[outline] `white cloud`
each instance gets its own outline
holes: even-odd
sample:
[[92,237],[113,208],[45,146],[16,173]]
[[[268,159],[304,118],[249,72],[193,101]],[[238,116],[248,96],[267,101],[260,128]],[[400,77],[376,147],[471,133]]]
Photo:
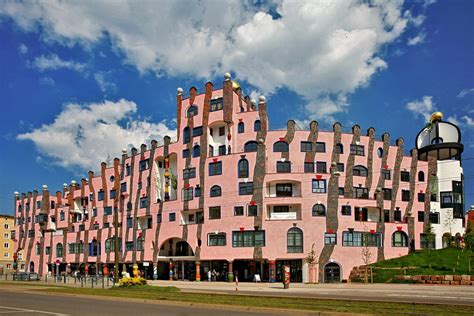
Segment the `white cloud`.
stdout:
[[426,33],[422,32],[419,33],[419,34],[414,37],[408,39],[407,44],[410,46],[414,46],[423,43],[426,37]]
[[48,76],[44,77],[42,77],[39,79],[39,83],[42,85],[49,86],[54,86],[55,84],[55,80],[52,78]]
[[462,117],[462,118],[464,125],[470,128],[474,127],[474,119],[465,115],[463,116]]
[[85,69],[85,65],[74,61],[68,61],[62,60],[59,56],[55,54],[50,54],[52,55],[46,56],[42,55],[34,59],[32,66],[40,71],[54,70],[63,69],[68,69],[73,70],[79,72],[83,71]]
[[22,42],[18,48],[19,53],[23,55],[27,53],[28,51],[28,47],[24,44]]
[[106,91],[114,92],[118,89],[115,83],[111,82],[107,73],[103,72],[98,72],[94,74],[94,78],[96,81],[99,87],[102,92],[108,92]]
[[454,116],[449,116],[447,119],[447,121],[452,123],[458,126],[460,125],[460,121],[458,120],[457,115],[452,115]]
[[[121,148],[134,146],[138,148],[142,144],[154,139],[161,141],[164,135],[175,136],[175,131],[169,129],[165,122],[153,123],[132,119],[132,115],[137,112],[137,105],[133,102],[122,99],[117,102],[107,101],[103,103],[94,103],[86,105],[81,105],[73,103],[67,104],[64,109],[51,124],[45,124],[31,132],[18,135],[17,138],[21,140],[29,140],[33,141],[40,153],[52,159],[54,163],[64,167],[77,167],[87,170],[96,170],[100,162],[105,160],[107,156],[113,157],[121,155]],[[127,124],[118,124],[122,122]]]
[[422,117],[427,121],[429,121],[429,119],[433,111],[435,111],[435,105],[432,100],[433,96],[422,96],[424,97],[420,100],[416,100],[409,102],[405,105],[406,108],[413,113],[415,117]]
[[[91,1],[71,2],[65,1],[0,3],[0,12],[13,18],[20,27],[27,31],[41,31],[43,39],[67,45],[79,44],[88,49],[106,36],[110,37],[115,49],[123,52],[127,63],[134,65],[141,72],[152,71],[159,75],[189,75],[207,79],[219,76],[219,81],[224,71],[233,71],[237,78],[244,79],[264,93],[271,94],[281,87],[285,87],[297,93],[308,103],[302,110],[311,111],[317,108],[313,105],[318,102],[331,108],[325,111],[301,113],[301,117],[323,120],[329,117],[315,117],[327,113],[336,113],[347,110],[346,102],[337,102],[357,89],[368,84],[375,73],[386,68],[387,64],[379,53],[382,47],[395,41],[405,29],[412,17],[402,12],[403,0],[363,2],[354,0],[297,2],[286,0],[268,2],[279,15],[276,19],[268,14],[268,8],[255,6],[250,2],[230,1],[182,1],[130,3],[103,1]],[[423,23],[419,17],[413,24]]]
[[474,88],[466,88],[459,92],[460,93],[456,96],[459,98],[463,98],[467,95],[474,92]]

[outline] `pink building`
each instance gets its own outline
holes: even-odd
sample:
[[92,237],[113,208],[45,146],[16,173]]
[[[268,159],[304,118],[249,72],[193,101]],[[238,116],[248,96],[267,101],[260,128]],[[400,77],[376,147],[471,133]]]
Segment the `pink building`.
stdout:
[[[143,145],[138,149],[124,150],[122,157],[114,159],[113,167],[102,163],[100,175],[89,172],[88,179],[74,182],[52,195],[44,185],[41,192],[15,193],[17,249],[23,251],[28,270],[44,275],[49,272],[106,273],[113,270],[115,258],[115,214],[117,219],[120,271],[131,271],[133,262],[150,277],[194,280],[205,277],[210,269],[218,280],[237,273],[240,281],[251,280],[258,274],[263,281],[281,280],[281,266],[289,264],[294,282],[308,282],[315,270],[320,282],[338,282],[348,279],[352,267],[364,264],[363,248],[371,252],[370,262],[406,255],[410,251],[428,246],[424,228],[430,221],[436,233],[435,247],[442,248],[445,232],[462,233],[462,193],[462,170],[460,166],[462,147],[458,128],[434,115],[431,125],[421,131],[410,156],[405,155],[404,139],[398,138],[394,145],[388,132],[377,137],[374,128],[363,131],[355,124],[351,133],[343,133],[341,124],[335,123],[332,131],[319,131],[317,121],[310,122],[309,130],[299,130],[291,119],[284,130],[268,130],[267,103],[262,95],[257,103],[242,96],[239,86],[226,74],[223,89],[215,89],[209,81],[201,93],[193,86],[186,97],[180,88],[177,95],[177,141],[165,136],[162,142],[152,141],[150,146]],[[310,270],[305,259],[313,248],[319,262]],[[455,224],[447,229],[442,219],[450,214]],[[449,173],[450,181],[441,178]],[[446,188],[440,193],[441,181]],[[439,141],[444,132],[449,134]]]

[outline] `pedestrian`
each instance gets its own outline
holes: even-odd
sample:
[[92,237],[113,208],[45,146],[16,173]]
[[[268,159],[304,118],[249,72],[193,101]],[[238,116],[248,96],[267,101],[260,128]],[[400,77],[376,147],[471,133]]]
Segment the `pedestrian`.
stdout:
[[212,274],[210,270],[210,268],[207,273],[208,281],[211,282],[212,280]]
[[214,268],[212,271],[212,280],[214,281],[218,280],[216,279],[217,275],[217,273]]

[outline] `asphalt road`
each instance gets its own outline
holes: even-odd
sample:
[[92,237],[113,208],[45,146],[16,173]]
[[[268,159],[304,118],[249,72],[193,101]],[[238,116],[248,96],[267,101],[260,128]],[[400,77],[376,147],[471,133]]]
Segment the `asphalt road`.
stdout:
[[118,299],[110,298],[93,298],[77,296],[73,296],[40,294],[25,292],[21,293],[0,289],[0,315],[12,316],[33,315],[54,315],[58,316],[73,315],[99,315],[103,316],[112,315],[137,315],[141,316],[150,315],[189,315],[196,316],[223,315],[227,316],[242,315],[306,315],[309,313],[291,311],[281,312],[273,310],[263,310],[253,311],[243,308],[237,308],[213,307],[182,303],[172,304],[157,302],[146,302],[139,300]]

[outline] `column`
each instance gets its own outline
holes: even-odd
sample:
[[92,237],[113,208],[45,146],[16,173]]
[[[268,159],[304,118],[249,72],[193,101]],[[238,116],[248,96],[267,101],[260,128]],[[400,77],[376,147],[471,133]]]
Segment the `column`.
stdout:
[[275,260],[269,260],[269,282],[271,283],[275,283],[276,281],[276,264]]
[[182,279],[184,282],[185,278],[185,261],[183,261],[185,260],[181,261],[182,269]]
[[153,262],[153,279],[156,280],[158,279],[158,262]]
[[198,261],[196,261],[196,281],[201,281],[200,268],[200,262]]
[[230,260],[228,262],[228,274],[227,278],[228,282],[233,282],[234,278],[233,269],[233,262],[234,261]]

